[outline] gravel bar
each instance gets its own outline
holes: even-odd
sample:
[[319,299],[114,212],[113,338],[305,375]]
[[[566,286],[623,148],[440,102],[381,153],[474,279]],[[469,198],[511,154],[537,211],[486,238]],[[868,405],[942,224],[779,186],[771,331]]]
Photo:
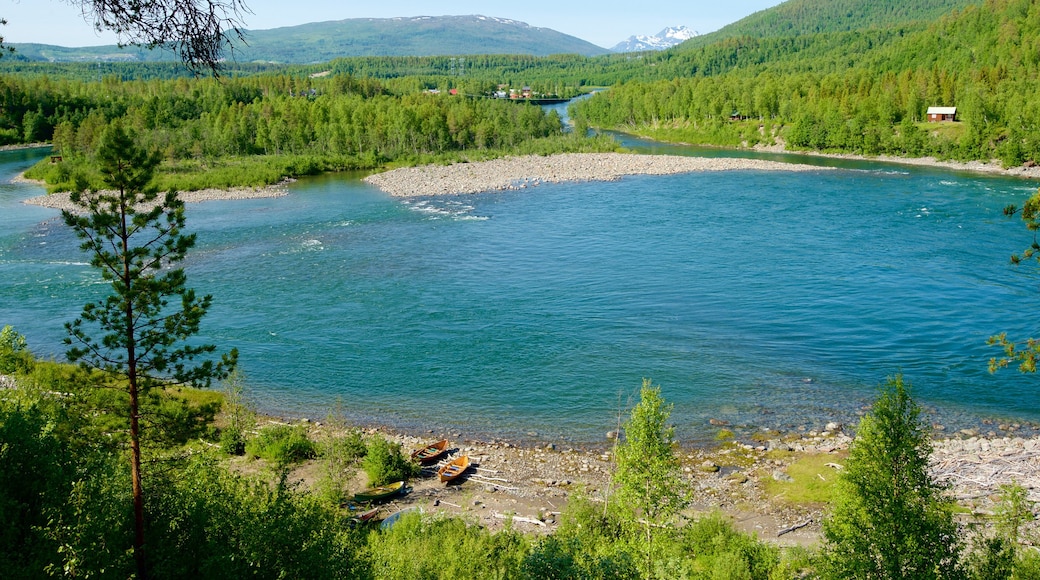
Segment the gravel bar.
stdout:
[[[186,203],[196,203],[214,200],[236,200],[281,197],[289,194],[283,184],[263,187],[241,187],[225,189],[208,189],[193,191],[184,191],[177,193],[180,200]],[[70,201],[70,192],[57,192],[50,194],[33,197],[22,201],[26,204],[76,212],[82,209]],[[160,191],[159,197],[160,201],[164,194]]]
[[744,170],[785,171],[819,171],[829,169],[824,167],[744,158],[711,158],[613,153],[575,153],[547,156],[530,156],[510,157],[475,163],[461,163],[397,169],[365,177],[365,181],[396,197],[419,197],[522,189],[542,183],[553,183],[583,181],[613,181],[627,175],[661,175],[694,172]]

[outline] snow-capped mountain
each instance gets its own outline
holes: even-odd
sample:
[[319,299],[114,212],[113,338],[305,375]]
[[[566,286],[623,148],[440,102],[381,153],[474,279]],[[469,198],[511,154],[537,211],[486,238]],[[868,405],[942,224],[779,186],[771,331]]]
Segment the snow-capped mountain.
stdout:
[[664,50],[696,36],[699,33],[684,26],[667,28],[652,36],[639,35],[631,37],[609,49],[614,52],[629,52],[655,50]]

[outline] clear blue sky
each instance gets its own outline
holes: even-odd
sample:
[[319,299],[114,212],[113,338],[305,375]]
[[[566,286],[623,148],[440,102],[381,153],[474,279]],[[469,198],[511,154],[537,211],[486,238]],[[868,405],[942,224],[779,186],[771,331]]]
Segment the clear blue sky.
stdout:
[[[370,0],[363,2],[324,0],[244,0],[253,13],[244,15],[245,28],[266,29],[314,22],[369,17],[380,18],[427,15],[435,16],[479,14],[522,21],[534,26],[550,28],[608,48],[632,35],[657,33],[665,27],[684,25],[701,33],[710,32],[757,11],[779,4],[782,0],[731,0],[727,2],[712,0],[601,0],[594,2],[564,2],[549,0],[464,0],[440,3],[420,0]],[[66,46],[88,46],[116,43],[115,35],[98,35],[83,18],[78,7],[71,5],[65,0],[0,0],[0,16],[9,22],[0,32],[8,42],[33,42]]]

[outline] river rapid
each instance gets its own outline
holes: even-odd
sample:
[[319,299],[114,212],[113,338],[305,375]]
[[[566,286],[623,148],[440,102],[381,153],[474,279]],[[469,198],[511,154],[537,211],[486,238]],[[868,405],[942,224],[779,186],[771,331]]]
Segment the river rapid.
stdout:
[[[355,421],[387,424],[403,429],[582,443],[599,443],[637,396],[643,377],[660,384],[684,441],[708,441],[723,421],[736,431],[819,429],[830,420],[853,424],[885,378],[902,372],[932,420],[951,430],[991,417],[1011,421],[1040,421],[1036,379],[1010,370],[989,374],[987,337],[1005,330],[1014,338],[1035,335],[1040,276],[1032,265],[1009,266],[1008,257],[1032,241],[1019,220],[1003,218],[1002,207],[1021,202],[1037,189],[1032,181],[927,168],[793,156],[759,156],[838,168],[821,172],[745,171],[628,176],[612,182],[563,183],[499,192],[395,200],[354,175],[329,175],[297,181],[282,198],[214,201],[189,205],[188,223],[199,239],[187,262],[189,285],[215,298],[199,339],[240,350],[248,397],[264,412],[320,419],[335,409]],[[29,183],[0,185],[0,325],[13,324],[39,356],[62,357],[63,323],[75,319],[84,303],[107,290],[55,210],[20,203],[42,191]],[[0,153],[0,181],[5,182],[44,155],[42,150]],[[743,153],[658,145],[629,139],[627,147],[671,154],[729,156]]]

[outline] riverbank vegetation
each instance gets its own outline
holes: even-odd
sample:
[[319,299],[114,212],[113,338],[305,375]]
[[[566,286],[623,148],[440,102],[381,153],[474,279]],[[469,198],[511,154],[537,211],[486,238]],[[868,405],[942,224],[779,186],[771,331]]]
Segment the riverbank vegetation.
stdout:
[[19,78],[0,78],[0,142],[13,143],[52,140],[55,154],[30,170],[26,176],[47,182],[49,191],[70,189],[77,176],[92,175],[100,136],[105,128],[117,122],[135,134],[142,147],[159,151],[163,161],[158,170],[158,186],[185,190],[274,184],[285,178],[331,171],[373,169],[388,165],[479,160],[510,154],[546,154],[569,151],[612,150],[616,146],[608,140],[564,132],[558,115],[534,106],[518,105],[503,99],[479,99],[390,88],[408,83],[400,81],[388,83],[342,75],[316,79],[287,76],[259,76],[237,79],[122,82],[111,79],[100,83]]
[[[146,547],[149,574],[154,577],[438,578],[464,574],[477,578],[718,578],[733,579],[842,578],[853,567],[882,562],[871,556],[889,548],[889,534],[912,533],[903,519],[881,507],[890,492],[905,500],[905,510],[925,510],[943,546],[908,541],[890,552],[896,565],[912,561],[919,569],[952,571],[939,577],[991,578],[996,565],[1006,578],[1028,578],[1040,572],[1040,558],[1022,545],[1021,526],[1033,514],[1020,489],[1009,488],[991,531],[977,538],[950,528],[952,512],[922,469],[929,452],[903,383],[891,382],[884,389],[846,463],[848,474],[835,493],[836,511],[828,518],[826,543],[814,548],[783,548],[737,531],[723,515],[690,516],[685,507],[697,494],[676,471],[676,448],[668,426],[669,407],[648,381],[621,432],[612,494],[605,503],[575,493],[551,534],[529,535],[509,526],[496,533],[451,516],[408,511],[389,529],[359,524],[350,501],[358,471],[368,462],[387,466],[400,456],[380,435],[369,436],[332,418],[339,429],[316,436],[302,427],[261,423],[243,402],[241,377],[232,375],[219,393],[170,387],[150,390],[141,411],[158,426],[143,446],[148,485]],[[100,372],[34,358],[21,335],[7,327],[0,335],[0,365],[5,387],[0,392],[0,536],[0,564],[9,578],[52,576],[128,577],[135,566],[128,549],[133,540],[124,421],[125,393],[97,386],[107,380]],[[322,467],[315,483],[303,487],[288,480],[288,469],[308,457]],[[236,429],[246,446],[220,444]],[[885,526],[861,528],[861,518],[883,518]],[[906,466],[913,479],[887,470],[896,465]],[[844,542],[842,534],[855,536],[856,542]]]

